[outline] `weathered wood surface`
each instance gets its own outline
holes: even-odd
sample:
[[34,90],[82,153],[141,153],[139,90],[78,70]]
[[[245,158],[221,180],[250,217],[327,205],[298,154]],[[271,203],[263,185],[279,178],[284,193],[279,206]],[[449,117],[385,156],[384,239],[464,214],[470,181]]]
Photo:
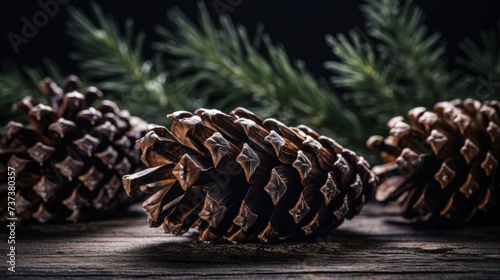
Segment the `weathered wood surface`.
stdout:
[[196,242],[193,236],[179,237],[164,234],[161,228],[150,229],[146,225],[146,219],[138,207],[132,209],[127,217],[112,220],[78,224],[33,226],[18,227],[16,239],[17,251],[16,274],[7,271],[5,265],[0,275],[28,278],[49,277],[53,279],[89,277],[94,279],[119,276],[152,279],[169,277],[240,278],[286,277],[301,278],[310,278],[362,276],[374,276],[391,279],[412,276],[422,277],[427,276],[443,278],[500,278],[500,227],[481,227],[444,230],[417,230],[406,224],[391,209],[369,204],[357,218],[346,222],[326,239],[310,243],[293,243],[268,245],[259,243],[243,244],[206,244]]

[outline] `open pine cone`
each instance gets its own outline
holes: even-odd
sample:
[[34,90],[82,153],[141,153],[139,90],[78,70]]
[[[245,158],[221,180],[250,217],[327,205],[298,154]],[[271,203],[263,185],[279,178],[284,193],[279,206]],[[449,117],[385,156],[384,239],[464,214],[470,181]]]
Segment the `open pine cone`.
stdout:
[[153,193],[143,204],[150,226],[157,227],[163,224],[165,232],[180,235],[192,227],[199,227],[199,239],[203,241],[215,241],[223,237],[233,242],[258,238],[266,243],[275,240],[297,240],[317,235],[341,224],[345,218],[351,218],[359,212],[366,201],[372,198],[378,180],[370,171],[368,163],[353,152],[344,148],[331,139],[320,135],[306,126],[288,127],[273,119],[263,120],[247,110],[239,108],[228,114],[215,110],[199,109],[193,114],[181,110],[167,116],[174,122],[169,130],[161,126],[151,126],[149,132],[138,143],[142,150],[141,160],[150,168],[135,174],[124,176],[123,181],[126,190],[129,194],[139,186]]
[[[9,216],[14,216],[23,221],[37,221],[43,223],[49,221],[73,221],[85,219],[93,219],[132,202],[121,189],[121,176],[136,170],[140,163],[140,151],[133,143],[143,135],[148,126],[143,120],[132,116],[126,111],[120,111],[116,104],[110,101],[103,101],[95,108],[90,105],[103,94],[95,87],[88,87],[83,94],[76,91],[82,84],[77,77],[69,75],[62,90],[48,77],[39,83],[47,100],[47,104],[38,103],[33,97],[28,96],[14,106],[17,112],[22,113],[30,124],[26,125],[11,121],[5,127],[5,136],[0,141],[0,219],[4,220]],[[7,167],[14,168],[16,175],[15,214],[7,211]]]
[[369,139],[368,146],[382,151],[382,157],[388,164],[372,168],[375,173],[381,176],[382,183],[377,190],[376,199],[383,202],[398,201],[403,205],[403,214],[406,218],[415,219],[426,224],[458,224],[469,221],[498,222],[500,182],[499,168],[500,152],[500,103],[496,101],[481,102],[472,99],[436,103],[433,111],[428,111],[420,106],[408,112],[409,124],[404,122],[402,117],[393,118],[388,124],[390,131],[388,137],[374,136]]

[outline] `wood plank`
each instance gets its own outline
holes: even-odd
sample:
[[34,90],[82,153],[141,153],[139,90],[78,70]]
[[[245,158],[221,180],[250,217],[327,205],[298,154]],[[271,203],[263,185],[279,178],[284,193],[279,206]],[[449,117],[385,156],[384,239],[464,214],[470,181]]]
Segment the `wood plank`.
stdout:
[[383,208],[377,205],[368,205],[358,217],[345,223],[327,237],[314,242],[302,243],[263,244],[259,243],[237,244],[208,244],[196,242],[196,232],[180,237],[164,234],[161,228],[148,229],[144,213],[136,206],[128,212],[126,217],[113,220],[63,225],[31,225],[18,228],[16,240],[17,254],[16,273],[12,274],[3,269],[0,275],[27,277],[40,277],[45,276],[65,278],[86,277],[96,278],[110,276],[143,277],[154,279],[164,276],[203,276],[209,278],[261,277],[278,276],[282,277],[371,276],[380,276],[392,279],[402,277],[435,274],[441,277],[466,278],[492,276],[500,276],[500,227],[480,227],[443,230],[416,230],[396,215],[394,208]]

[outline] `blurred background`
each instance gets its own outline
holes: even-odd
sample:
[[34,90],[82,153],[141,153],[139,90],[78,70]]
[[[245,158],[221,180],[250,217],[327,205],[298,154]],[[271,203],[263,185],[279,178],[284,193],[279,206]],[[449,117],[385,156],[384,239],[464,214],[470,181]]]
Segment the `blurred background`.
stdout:
[[[364,19],[359,7],[363,1],[353,0],[310,1],[306,4],[301,1],[285,1],[243,0],[234,9],[224,12],[236,23],[241,23],[253,34],[258,23],[262,23],[274,42],[282,44],[291,58],[304,60],[309,70],[317,76],[328,76],[332,74],[323,67],[324,61],[332,59],[331,50],[323,41],[326,34],[346,33],[356,27],[364,30]],[[72,48],[72,40],[67,34],[66,24],[69,18],[65,8],[50,20],[29,43],[20,45],[19,52],[15,53],[7,37],[9,31],[20,35],[23,24],[21,17],[31,18],[40,8],[36,1],[10,1],[0,12],[1,48],[2,58],[9,57],[22,64],[35,65],[40,64],[43,56],[48,56],[57,61],[66,73],[77,71],[76,65],[67,57]],[[470,37],[475,41],[479,40],[479,30],[495,27],[500,18],[500,2],[493,0],[442,0],[438,1],[426,0],[415,1],[426,14],[425,22],[431,32],[439,31],[448,45],[448,56],[451,61],[460,53],[458,43],[465,37]],[[128,18],[134,19],[136,32],[142,30],[147,33],[146,45],[159,39],[155,31],[155,26],[167,24],[167,11],[174,7],[179,7],[190,19],[196,19],[198,15],[196,1],[183,1],[179,0],[159,1],[146,0],[142,1],[124,0],[119,2],[113,1],[96,1],[106,13],[111,13],[118,22],[123,22]],[[71,0],[67,4],[80,8],[87,13],[91,12],[89,1],[79,0]],[[204,1],[211,16],[217,16],[216,0]],[[145,48],[145,56],[152,55],[152,49]]]
[[[193,110],[199,107],[214,107],[226,111],[238,106],[245,106],[266,117],[271,116],[293,124],[305,124],[358,147],[363,147],[367,136],[383,132],[386,121],[416,106],[431,106],[436,102],[446,99],[471,97],[481,99],[497,98],[500,85],[500,2],[492,0],[461,1],[453,0],[420,0],[411,2],[394,0],[368,1],[348,0],[308,1],[219,0],[201,1],[97,1],[93,8],[89,1],[78,0],[10,1],[0,12],[1,53],[2,67],[0,78],[0,116],[2,125],[16,116],[8,111],[12,104],[26,94],[39,95],[35,80],[49,74],[60,83],[67,74],[79,75],[86,85],[96,85],[121,106],[151,122],[166,124],[165,115],[177,109]],[[35,21],[39,22],[34,30],[24,30]],[[208,15],[202,23],[197,19],[204,14]],[[127,34],[125,27],[133,22]],[[246,30],[236,30],[239,24]]]

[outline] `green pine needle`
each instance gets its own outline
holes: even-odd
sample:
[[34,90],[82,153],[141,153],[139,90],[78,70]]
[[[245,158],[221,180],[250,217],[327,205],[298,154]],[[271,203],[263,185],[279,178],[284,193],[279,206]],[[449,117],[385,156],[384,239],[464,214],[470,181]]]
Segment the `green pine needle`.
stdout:
[[319,83],[306,69],[302,62],[292,63],[284,50],[274,45],[268,37],[259,31],[254,38],[250,38],[246,30],[241,26],[235,26],[227,16],[222,16],[213,24],[204,5],[199,5],[200,15],[198,25],[189,20],[181,11],[175,9],[167,15],[173,24],[172,28],[158,28],[159,33],[165,40],[154,45],[157,49],[175,57],[171,67],[176,68],[176,73],[185,79],[197,84],[198,92],[218,108],[223,109],[245,106],[265,116],[277,116],[281,119],[291,116],[297,121],[300,116],[307,118],[308,122],[317,127],[328,128],[359,142],[366,136],[358,119],[336,96],[329,88]]
[[427,28],[424,23],[424,16],[420,8],[411,1],[406,1],[402,3],[398,0],[368,0],[360,7],[367,21],[366,26],[370,36],[360,36],[360,28],[351,32],[349,38],[342,35],[335,37],[327,36],[327,41],[339,61],[325,62],[325,67],[336,74],[331,80],[336,85],[347,90],[346,97],[354,103],[361,114],[369,124],[373,125],[369,130],[373,133],[379,133],[384,130],[385,124],[392,116],[405,115],[408,110],[414,107],[423,106],[430,108],[439,101],[465,97],[470,91],[470,79],[459,77],[458,73],[451,73],[447,71],[444,55],[446,50],[438,33],[428,35]]
[[325,63],[326,68],[338,74],[337,76],[331,78],[331,81],[338,86],[346,88],[352,91],[346,95],[346,98],[353,101],[362,115],[369,121],[376,117],[375,124],[380,124],[395,114],[400,114],[404,113],[401,103],[395,95],[395,83],[391,74],[391,68],[382,60],[376,55],[374,48],[371,44],[361,41],[361,37],[354,31],[350,33],[350,40],[341,34],[336,37],[330,36],[326,36],[327,44],[332,47],[334,54],[342,60],[340,62],[330,61]]
[[410,82],[409,86],[402,86],[400,90],[406,99],[414,105],[432,106],[435,102],[445,98],[452,97],[455,93],[448,92],[452,77],[447,73],[443,58],[445,48],[440,39],[440,35],[436,33],[427,36],[427,28],[424,22],[424,16],[420,8],[411,1],[406,1],[401,4],[399,0],[385,0],[379,1],[369,0],[366,4],[361,6],[367,20],[371,36],[380,41],[381,55],[389,58],[401,74],[401,79]]
[[129,109],[133,114],[141,116],[150,121],[164,122],[164,116],[171,111],[185,109],[191,109],[191,103],[178,93],[189,89],[189,84],[182,84],[172,82],[166,70],[162,67],[164,63],[159,55],[149,60],[144,59],[142,55],[145,33],[133,34],[133,20],[126,20],[123,35],[118,25],[111,17],[104,14],[100,7],[93,2],[92,6],[95,23],[81,11],[73,7],[68,9],[71,16],[68,33],[74,38],[77,51],[71,55],[78,62],[82,72],[106,93],[110,93],[107,97],[119,102],[121,106]]
[[[165,123],[164,115],[176,110],[191,110],[201,107],[212,107],[227,111],[239,106],[246,107],[265,117],[273,116],[292,124],[305,123],[334,137],[360,144],[370,135],[384,131],[385,123],[393,116],[406,114],[407,110],[417,106],[431,106],[438,101],[471,96],[478,98],[498,98],[500,89],[500,28],[481,33],[481,44],[477,45],[467,38],[460,45],[467,57],[456,60],[471,71],[473,75],[447,71],[445,56],[446,49],[438,34],[428,34],[423,12],[411,1],[389,0],[367,0],[361,7],[367,21],[367,34],[359,34],[360,28],[348,35],[327,36],[326,40],[338,60],[326,62],[325,67],[335,73],[331,80],[334,85],[346,91],[342,95],[355,107],[351,109],[337,97],[330,87],[310,74],[301,61],[292,62],[282,47],[274,45],[260,25],[252,39],[243,27],[234,25],[228,17],[223,15],[217,20],[212,20],[203,4],[199,5],[199,20],[194,24],[177,8],[167,14],[172,24],[168,27],[159,27],[158,31],[163,40],[154,44],[157,53],[148,59],[142,55],[145,33],[135,33],[132,20],[127,20],[122,27],[96,5],[92,4],[93,14],[89,17],[76,8],[68,8],[71,16],[68,32],[74,39],[75,50],[72,54],[81,70],[80,76],[102,89],[108,98],[116,101],[123,107],[151,122]],[[38,83],[47,73],[60,84],[65,79],[56,64],[46,59],[43,67],[28,67],[4,62],[0,76],[0,108],[2,121],[14,117],[9,112],[11,105],[27,94],[39,96]]]
[[462,65],[470,70],[475,74],[469,78],[476,84],[475,89],[476,97],[482,99],[500,99],[500,22],[499,22],[496,30],[481,31],[480,34],[481,42],[481,46],[474,43],[470,38],[466,38],[459,46],[466,54],[466,58],[458,58],[457,61]]

